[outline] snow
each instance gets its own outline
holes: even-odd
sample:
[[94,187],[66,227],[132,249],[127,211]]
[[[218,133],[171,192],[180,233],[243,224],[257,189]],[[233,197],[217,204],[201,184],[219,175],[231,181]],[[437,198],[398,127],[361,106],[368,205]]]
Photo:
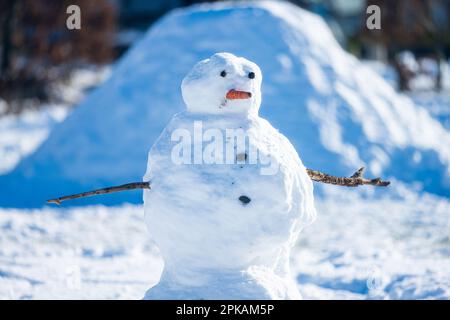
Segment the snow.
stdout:
[[[297,153],[288,140],[263,119],[258,116],[260,101],[261,72],[256,64],[228,53],[218,53],[196,64],[183,80],[182,90],[188,111],[176,114],[151,149],[144,181],[151,181],[151,190],[144,190],[144,205],[147,225],[164,258],[164,272],[158,285],[147,292],[147,299],[298,299],[300,296],[290,275],[288,262],[291,247],[295,242],[301,229],[315,220],[316,212],[314,206],[312,183]],[[229,91],[245,93],[242,99],[231,99],[228,95]],[[246,197],[250,202],[242,203],[240,197]],[[175,161],[181,152],[183,157],[182,161]]]
[[[440,122],[443,127],[448,130],[450,129],[450,64],[443,64],[442,73],[443,90],[436,92],[433,85],[426,88],[420,87],[414,87],[414,82],[412,85],[413,90],[405,93],[415,104],[422,107],[427,110],[432,117]],[[362,62],[377,73],[395,89],[397,86],[397,77],[394,68],[386,63],[370,60],[366,60]],[[433,81],[431,78],[428,82]]]
[[365,199],[351,193],[332,196],[325,201],[317,201],[318,218],[315,224],[305,230],[298,245],[299,253],[297,259],[299,288],[305,286],[311,289],[311,295],[305,298],[323,299],[332,293],[331,298],[341,294],[356,298],[393,299],[448,299],[450,292],[449,255],[448,248],[450,219],[448,200],[426,194],[419,196],[413,192],[399,188],[397,198]]
[[147,287],[158,280],[162,267],[162,261],[156,248],[152,243],[147,233],[143,219],[143,209],[139,206],[124,205],[120,207],[114,208],[100,206],[75,209],[10,210],[0,209],[0,299],[141,299]]
[[414,100],[417,105],[420,105],[427,109],[433,117],[439,121],[447,130],[450,130],[450,95],[449,91],[444,91],[439,93],[433,92],[414,92],[410,94],[411,98]]
[[0,118],[0,174],[5,173],[13,169],[20,160],[34,151],[48,136],[51,127],[55,124],[62,121],[67,114],[67,108],[60,106],[43,107],[44,110],[26,110],[20,116],[16,115],[5,115]]
[[[261,99],[261,90],[262,76],[260,68],[254,63],[241,57],[237,57],[229,53],[217,53],[207,59],[198,62],[184,78],[181,85],[182,95],[188,111],[196,113],[219,114],[244,114],[248,113],[257,114],[260,107]],[[228,90],[238,90],[250,93],[251,95],[250,99],[239,99],[227,100],[226,97]],[[255,75],[252,80],[248,76],[251,71]]]
[[[449,212],[450,202],[446,199],[427,194],[419,195],[407,190],[400,190],[395,198],[385,197],[379,199],[365,198],[354,192],[329,195],[325,198],[316,198],[318,217],[315,223],[303,231],[291,255],[291,272],[297,281],[299,290],[305,299],[450,299],[450,289]],[[151,241],[145,227],[142,205],[123,205],[115,207],[91,206],[62,209],[47,208],[30,210],[0,209],[0,299],[139,299],[144,297],[145,290],[157,282],[161,274],[163,263],[161,256]]]
[[108,76],[110,68],[106,67],[86,67],[75,70],[69,79],[56,85],[54,89],[60,97],[61,102],[57,104],[48,104],[41,106],[37,109],[27,109],[20,115],[12,114],[2,115],[2,107],[4,103],[0,98],[0,174],[4,174],[14,169],[21,159],[29,155],[37,149],[41,143],[45,141],[53,127],[64,120],[69,112],[70,106],[77,103],[83,99],[88,89],[98,84]]
[[[213,53],[226,51],[245,57],[258,64],[264,73],[260,114],[292,142],[307,167],[315,168],[338,175],[347,175],[355,171],[355,166],[366,165],[370,175],[378,174],[421,186],[423,190],[442,195],[449,195],[450,134],[423,108],[414,104],[409,98],[399,94],[375,72],[344,51],[338,44],[324,21],[320,17],[284,2],[259,1],[247,3],[222,3],[198,5],[172,11],[153,26],[142,39],[115,66],[109,79],[100,87],[91,93],[63,123],[57,126],[37,151],[25,159],[8,175],[0,178],[0,184],[12,191],[19,184],[25,197],[18,197],[13,191],[0,194],[0,203],[4,206],[22,207],[41,206],[42,200],[63,193],[69,193],[140,179],[144,171],[146,153],[172,116],[183,109],[180,84],[182,78],[196,62],[208,57]],[[139,192],[131,192],[120,196],[96,198],[77,201],[71,204],[141,202]],[[421,153],[421,160],[415,162],[412,155]],[[46,185],[37,191],[34,185]],[[329,117],[316,116],[331,112]]]

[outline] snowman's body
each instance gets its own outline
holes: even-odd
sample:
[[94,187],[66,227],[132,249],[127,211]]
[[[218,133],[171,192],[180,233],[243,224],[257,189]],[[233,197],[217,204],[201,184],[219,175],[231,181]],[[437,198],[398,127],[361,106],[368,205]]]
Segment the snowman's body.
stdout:
[[[289,258],[290,250],[303,226],[313,221],[315,214],[311,181],[295,150],[288,140],[257,114],[260,103],[261,72],[255,64],[229,54],[217,54],[197,64],[182,83],[183,97],[187,105],[187,111],[175,115],[149,153],[148,167],[144,180],[151,181],[152,189],[144,192],[145,213],[147,225],[162,254],[165,263],[164,270],[159,283],[147,292],[146,298],[153,299],[290,299],[301,298],[289,271]],[[245,133],[246,143],[245,148],[230,136],[229,132],[240,134]],[[194,147],[180,151],[179,147],[187,138]],[[247,93],[236,99],[226,93],[231,90]]]

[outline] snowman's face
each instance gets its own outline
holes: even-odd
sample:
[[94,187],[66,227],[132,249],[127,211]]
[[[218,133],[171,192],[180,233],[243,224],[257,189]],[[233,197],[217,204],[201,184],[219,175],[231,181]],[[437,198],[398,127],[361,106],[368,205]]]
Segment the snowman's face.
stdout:
[[246,115],[250,113],[257,114],[261,101],[261,90],[262,75],[258,66],[254,63],[241,57],[237,57],[229,53],[217,53],[208,59],[198,62],[183,80],[182,85],[182,94],[188,110],[192,112],[210,114],[241,114]]

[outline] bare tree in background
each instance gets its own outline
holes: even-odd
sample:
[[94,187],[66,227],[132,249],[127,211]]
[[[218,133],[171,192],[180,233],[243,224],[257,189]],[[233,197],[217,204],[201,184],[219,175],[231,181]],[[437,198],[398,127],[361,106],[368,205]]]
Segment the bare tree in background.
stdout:
[[[0,98],[7,102],[9,108],[7,112],[17,113],[32,101],[31,105],[56,99],[52,89],[53,84],[68,77],[75,68],[87,64],[102,64],[110,61],[113,57],[113,33],[115,28],[116,14],[114,6],[107,0],[0,0]],[[66,12],[67,6],[75,4],[81,8],[81,30],[69,30],[66,26],[66,20],[69,16]]]
[[[366,5],[376,5],[380,7],[381,11],[381,30],[369,30],[364,27],[360,30],[363,41],[370,43],[375,43],[384,47],[393,56],[401,50],[418,47],[429,47],[431,52],[431,57],[439,63],[444,56],[442,52],[444,45],[450,45],[450,1],[446,0],[367,0]],[[395,61],[391,61],[396,68],[399,75],[399,88],[408,89],[407,83],[411,75],[403,70],[399,63]],[[436,78],[436,89],[441,90],[441,73],[440,67]]]

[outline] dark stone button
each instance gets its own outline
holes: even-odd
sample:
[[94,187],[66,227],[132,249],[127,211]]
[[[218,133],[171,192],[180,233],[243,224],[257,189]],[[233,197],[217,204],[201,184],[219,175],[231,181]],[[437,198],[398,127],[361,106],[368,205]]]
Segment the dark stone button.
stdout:
[[240,200],[242,204],[245,205],[251,202],[251,199],[248,197],[244,195],[243,195],[239,197],[239,202]]

